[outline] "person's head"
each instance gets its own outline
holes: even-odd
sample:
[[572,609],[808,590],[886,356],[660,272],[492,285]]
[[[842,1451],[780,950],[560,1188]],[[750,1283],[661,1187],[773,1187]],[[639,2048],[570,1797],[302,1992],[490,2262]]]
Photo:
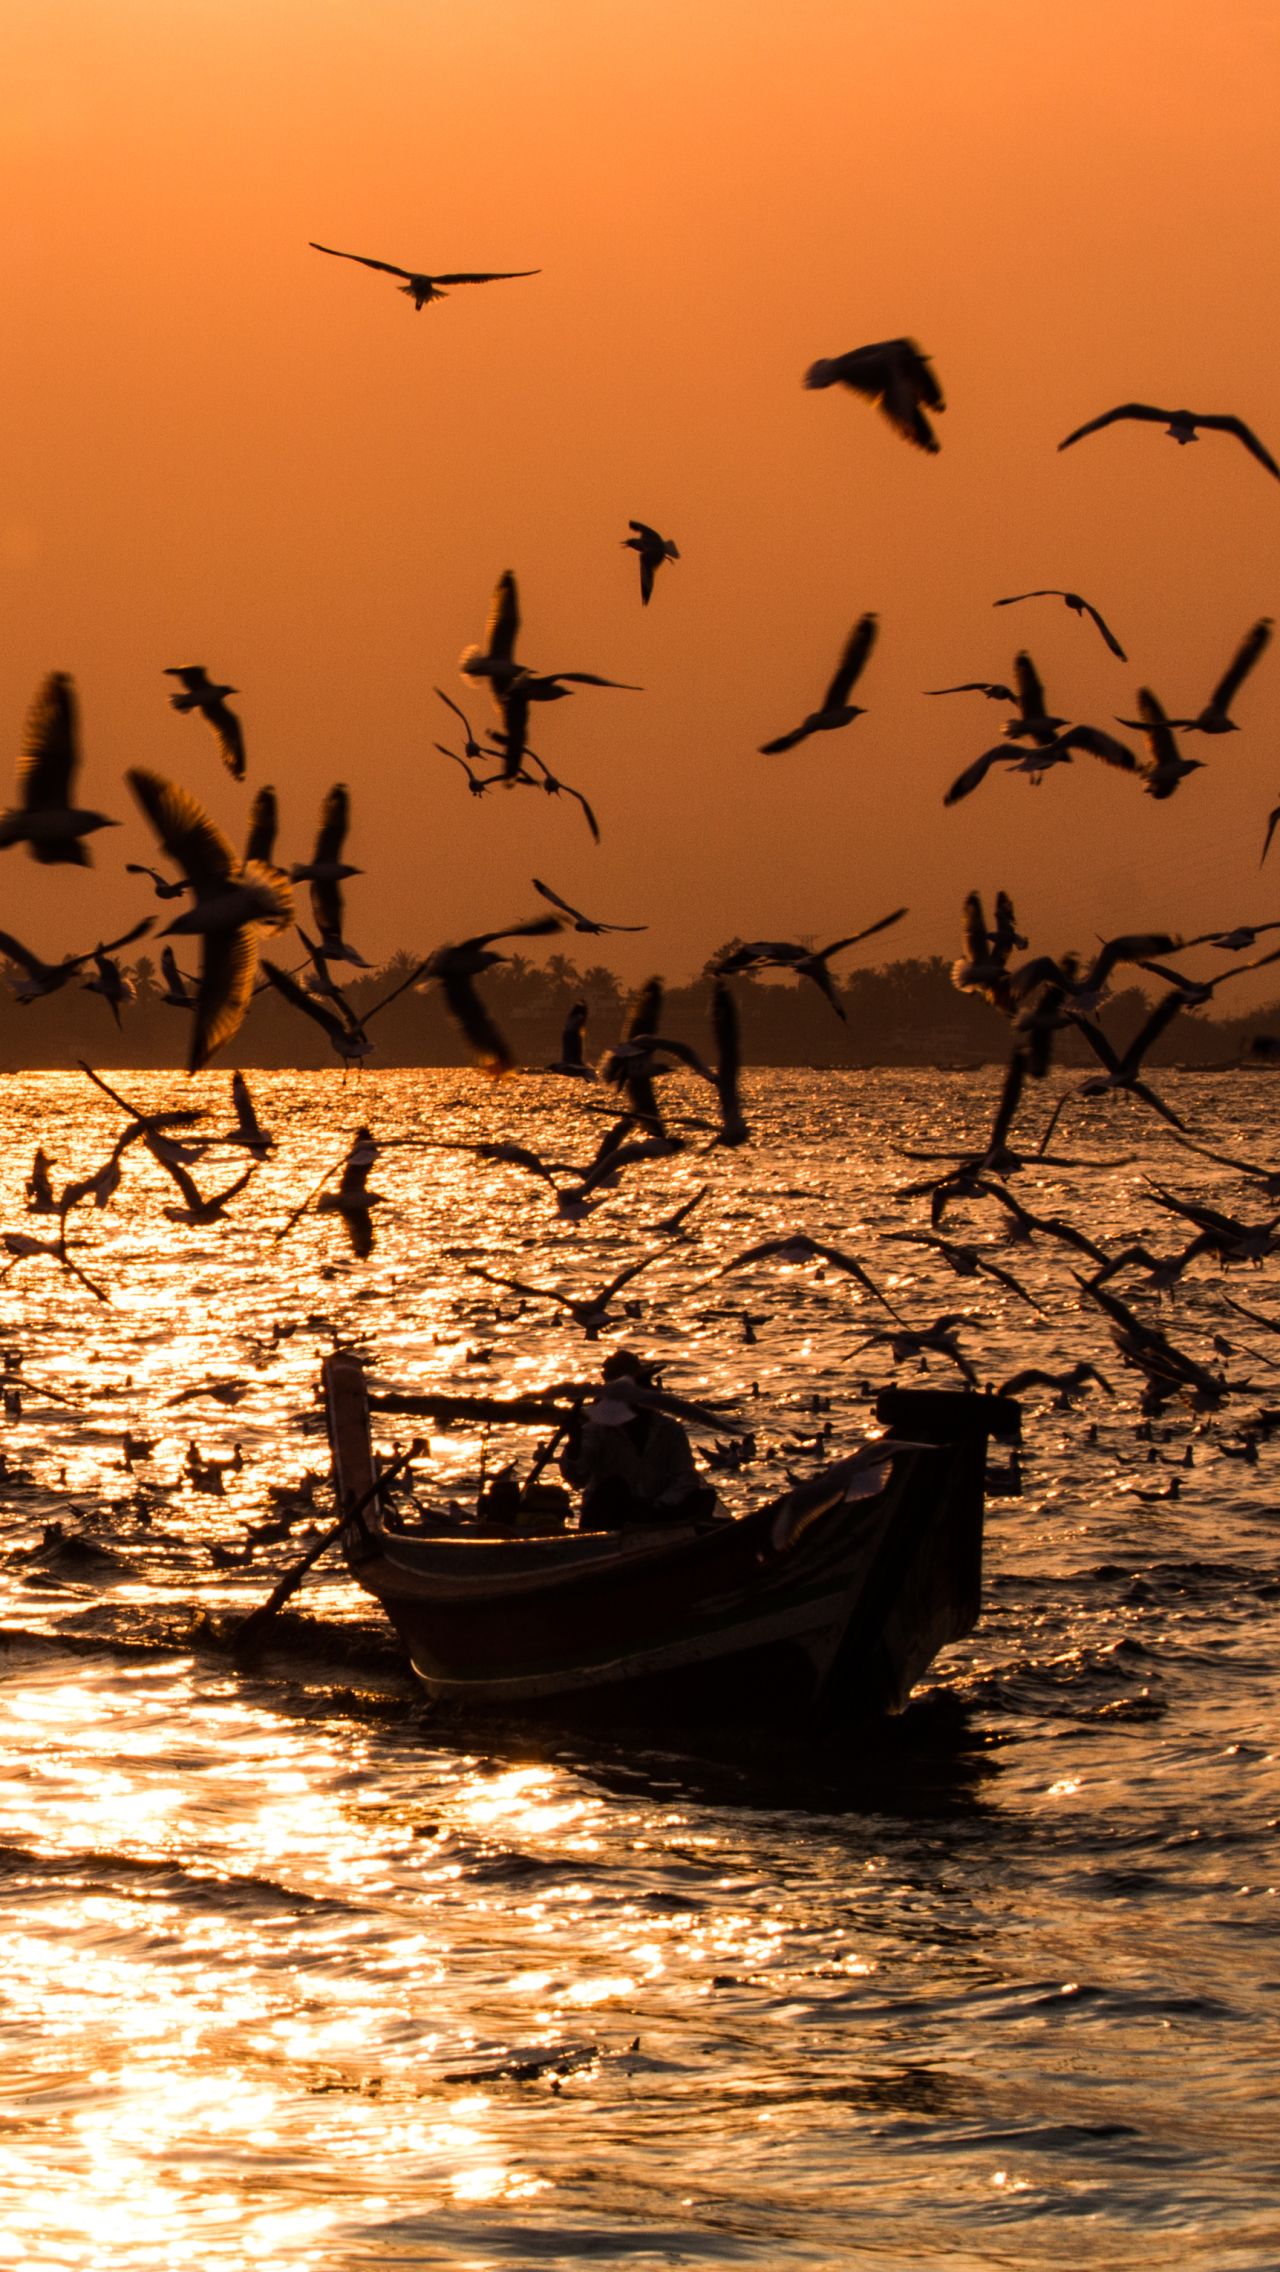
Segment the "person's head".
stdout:
[[637,1353],[623,1348],[610,1352],[601,1369],[601,1377],[606,1383],[628,1376],[646,1387],[654,1385],[656,1377],[656,1366]]

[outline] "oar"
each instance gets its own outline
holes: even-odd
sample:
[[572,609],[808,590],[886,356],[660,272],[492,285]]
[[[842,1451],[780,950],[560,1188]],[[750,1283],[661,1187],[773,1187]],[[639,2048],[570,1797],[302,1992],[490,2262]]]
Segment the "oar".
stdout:
[[352,1507],[348,1508],[297,1564],[281,1579],[265,1602],[246,1616],[231,1635],[231,1646],[237,1657],[250,1652],[257,1644],[266,1627],[296,1590],[309,1570],[335,1541],[346,1526],[360,1518],[389,1481],[426,1448],[425,1440],[415,1438],[406,1450],[386,1467]]

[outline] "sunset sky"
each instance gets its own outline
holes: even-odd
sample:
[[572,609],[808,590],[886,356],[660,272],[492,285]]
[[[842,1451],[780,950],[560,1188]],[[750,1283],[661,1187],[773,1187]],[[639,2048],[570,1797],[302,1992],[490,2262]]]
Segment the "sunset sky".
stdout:
[[[1060,949],[1136,923],[1195,929],[1278,912],[1280,861],[1258,874],[1264,819],[1280,793],[1280,647],[1239,698],[1240,735],[1187,745],[1208,764],[1165,805],[1089,759],[1033,788],[997,774],[956,811],[941,796],[1002,716],[978,698],[926,701],[924,687],[1009,672],[1016,647],[1031,647],[1054,710],[1106,726],[1150,683],[1173,713],[1199,708],[1252,620],[1279,609],[1280,485],[1226,436],[1180,450],[1155,427],[1118,426],[1059,456],[1069,429],[1128,398],[1241,414],[1280,456],[1276,257],[1280,11],[1267,0],[1076,0],[645,0],[8,0],[0,43],[4,308],[0,708],[13,749],[42,675],[73,672],[85,719],[84,801],[129,822],[94,840],[94,872],[46,871],[8,852],[4,924],[46,956],[87,946],[151,907],[121,867],[151,852],[120,775],[143,763],[186,782],[239,842],[254,785],[278,787],[284,858],[304,858],[328,784],[351,784],[349,934],[372,960],[532,913],[534,873],[596,915],[651,924],[647,938],[603,942],[616,968],[685,977],[728,937],[831,937],[908,903],[883,953],[956,952],[963,894],[1009,888],[1036,948]],[[503,567],[519,576],[528,660],[640,681],[644,694],[583,692],[535,717],[534,746],[597,807],[605,841],[595,850],[574,807],[524,791],[475,801],[432,743],[454,738],[433,683],[485,713],[455,668]],[[948,400],[937,459],[916,454],[854,396],[802,389],[812,359],[906,332],[932,356]],[[815,707],[857,614],[882,619],[855,727],[772,759],[756,748]],[[250,778],[231,782],[207,727],[169,711],[164,666],[198,661],[239,688]],[[461,291],[419,315],[386,278],[308,250],[310,238],[420,268],[539,268],[533,279]],[[1057,602],[993,612],[994,598],[1038,584],[1077,586],[1100,606],[1131,655],[1126,667]],[[646,612],[621,538],[636,515],[680,544]]]

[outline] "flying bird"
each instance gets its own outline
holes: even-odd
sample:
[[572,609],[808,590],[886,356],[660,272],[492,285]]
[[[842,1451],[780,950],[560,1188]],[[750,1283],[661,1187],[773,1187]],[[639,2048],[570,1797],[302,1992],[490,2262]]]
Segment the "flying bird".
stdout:
[[810,389],[823,389],[839,383],[873,402],[901,436],[928,453],[937,454],[940,445],[925,411],[943,412],[946,406],[940,387],[925,356],[913,339],[905,337],[862,346],[837,357],[815,361],[805,374],[804,385]]
[[346,259],[380,272],[404,279],[399,289],[412,300],[416,312],[420,312],[423,306],[448,295],[443,288],[528,277],[541,271],[491,272],[459,272],[435,274],[411,271],[382,260],[336,249],[309,240],[310,247],[330,256]]
[[169,696],[171,707],[180,712],[198,711],[213,729],[218,739],[224,762],[232,775],[238,781],[244,779],[246,764],[242,723],[229,707],[225,697],[238,691],[234,686],[218,684],[209,678],[204,666],[166,667],[165,674],[180,680],[183,691]]
[[635,534],[622,541],[623,546],[636,552],[639,556],[642,603],[647,606],[652,594],[656,572],[665,561],[678,559],[680,554],[674,541],[662,537],[655,529],[641,521],[629,520],[628,526]]
[[1265,617],[1258,620],[1244,638],[1227,670],[1214,689],[1208,702],[1195,718],[1169,721],[1176,729],[1201,731],[1210,734],[1221,734],[1238,730],[1235,720],[1230,717],[1229,710],[1234,697],[1268,645],[1272,635],[1272,619]]
[[849,704],[848,697],[865,666],[877,636],[879,618],[869,611],[861,617],[846,642],[840,662],[818,709],[808,715],[799,727],[760,746],[760,754],[773,754],[789,750],[815,732],[833,730],[849,725],[856,717],[865,713],[863,707]]
[[162,901],[180,897],[189,889],[185,879],[170,881],[149,865],[130,862],[125,864],[126,874],[146,876],[151,880],[156,897]]
[[1138,401],[1118,406],[1078,427],[1058,445],[1059,450],[1065,449],[1089,434],[1119,421],[1133,420],[1164,425],[1175,442],[1185,445],[1198,439],[1198,429],[1233,434],[1273,476],[1280,479],[1280,467],[1248,426],[1238,416],[1227,414],[1201,414],[1182,409],[1168,411]]
[[1055,596],[1061,598],[1069,609],[1081,616],[1087,615],[1093,622],[1110,651],[1120,660],[1127,661],[1127,655],[1098,610],[1080,594],[1060,588],[1038,588],[1031,591],[998,599],[993,604],[997,607],[1004,607],[1040,596]]
[[531,880],[536,891],[569,918],[568,928],[584,935],[599,935],[618,932],[638,933],[647,930],[648,926],[630,925],[625,926],[591,919],[565,901],[550,887],[536,877]]
[[326,1008],[309,989],[299,985],[293,974],[282,969],[268,958],[263,958],[262,968],[265,979],[292,1007],[312,1020],[326,1035],[344,1067],[359,1065],[375,1046],[367,1032],[365,1020],[357,1018],[343,998],[338,993],[336,1009]]
[[1178,749],[1172,725],[1158,699],[1150,689],[1141,688],[1138,695],[1139,726],[1147,745],[1147,755],[1138,765],[1146,793],[1158,800],[1165,800],[1174,793],[1182,779],[1193,770],[1200,769],[1202,761],[1184,758]]
[[92,858],[81,838],[101,828],[119,825],[96,811],[73,807],[69,802],[80,757],[78,706],[72,679],[65,673],[53,672],[44,680],[28,713],[18,762],[16,787],[20,803],[0,813],[0,849],[25,841],[33,858],[41,864],[92,865]]
[[719,958],[715,966],[716,975],[731,976],[760,968],[773,967],[793,970],[799,978],[809,977],[842,1020],[846,1020],[846,1012],[835,994],[827,965],[832,956],[896,924],[909,911],[901,907],[855,934],[840,938],[822,949],[813,949],[787,942],[757,941],[743,943]]
[[270,785],[263,785],[256,793],[252,804],[244,856],[245,863],[256,861],[268,866],[274,865],[275,842],[278,829],[278,805],[275,791]]
[[476,935],[454,945],[440,948],[419,965],[406,985],[420,978],[440,983],[447,1005],[486,1070],[498,1075],[511,1071],[516,1059],[475,991],[474,980],[483,972],[508,958],[491,951],[495,940],[542,936],[559,932],[563,927],[559,916],[550,915],[493,933]]
[[330,789],[322,808],[314,851],[309,862],[294,865],[289,872],[292,882],[308,881],[313,918],[321,934],[320,950],[328,960],[344,960],[363,966],[365,959],[345,942],[342,935],[343,915],[342,881],[363,871],[343,861],[342,854],[350,823],[349,792],[341,782]]
[[43,998],[60,990],[98,953],[109,955],[140,938],[151,929],[152,919],[146,918],[121,937],[96,949],[65,957],[57,964],[47,964],[9,933],[0,930],[0,954],[20,968],[26,975],[12,987],[14,998],[23,1003]]
[[194,893],[194,904],[167,927],[167,934],[195,934],[201,939],[201,966],[187,1065],[190,1074],[200,1069],[240,1026],[253,991],[257,967],[259,928],[282,929],[293,920],[293,895],[287,878],[258,861],[240,864],[230,843],[188,790],[146,769],[132,768],[125,774],[130,789],[155,830],[166,855],[181,869]]

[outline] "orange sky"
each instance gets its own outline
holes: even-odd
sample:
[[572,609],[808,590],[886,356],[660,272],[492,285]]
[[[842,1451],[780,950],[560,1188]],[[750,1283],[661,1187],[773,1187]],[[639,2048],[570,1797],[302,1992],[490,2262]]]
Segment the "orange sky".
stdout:
[[[448,0],[9,0],[0,37],[4,477],[0,487],[0,710],[13,746],[41,675],[70,669],[83,697],[86,801],[130,821],[96,840],[94,872],[44,871],[8,852],[4,923],[46,955],[84,946],[145,910],[121,863],[149,855],[120,774],[140,762],[186,781],[239,841],[254,783],[280,790],[286,858],[304,857],[324,788],[344,778],[354,794],[349,934],[374,958],[530,913],[533,872],[596,914],[652,924],[645,940],[604,942],[615,967],[685,976],[728,936],[833,936],[909,902],[886,952],[955,951],[963,893],[1007,886],[1037,947],[1062,947],[1137,922],[1194,928],[1273,913],[1279,874],[1256,869],[1265,816],[1280,790],[1280,651],[1267,656],[1240,700],[1241,735],[1189,748],[1209,763],[1164,806],[1089,760],[1033,789],[998,775],[954,812],[941,793],[1000,718],[981,700],[924,701],[923,687],[1007,671],[1024,641],[1042,666],[1051,707],[1105,724],[1150,682],[1173,710],[1198,707],[1254,617],[1277,609],[1280,485],[1225,437],[1180,451],[1155,428],[1112,429],[1060,457],[1054,444],[1084,418],[1131,397],[1241,413],[1280,455],[1275,238],[1280,15],[1270,3],[980,0]],[[450,739],[432,682],[468,699],[455,665],[506,565],[520,577],[528,660],[641,681],[644,695],[582,693],[538,717],[535,744],[600,812],[599,851],[573,808],[523,792],[476,802],[431,744]],[[811,359],[906,331],[932,355],[948,397],[939,458],[917,456],[851,395],[802,390]],[[816,703],[856,614],[882,617],[857,725],[778,759],[755,751]],[[239,687],[250,762],[246,790],[224,776],[208,729],[168,711],[163,666],[198,660]],[[310,237],[410,265],[542,269],[534,280],[465,291],[417,316],[388,280],[308,251]],[[1128,669],[1053,602],[993,614],[992,598],[1039,583],[1076,585],[1098,603],[1131,653]],[[683,554],[642,612],[633,557],[619,548],[632,514],[675,536]]]

